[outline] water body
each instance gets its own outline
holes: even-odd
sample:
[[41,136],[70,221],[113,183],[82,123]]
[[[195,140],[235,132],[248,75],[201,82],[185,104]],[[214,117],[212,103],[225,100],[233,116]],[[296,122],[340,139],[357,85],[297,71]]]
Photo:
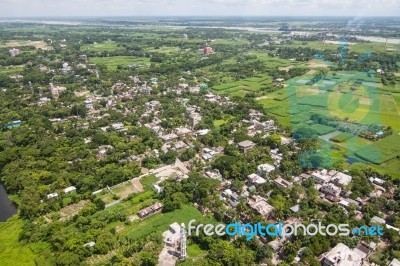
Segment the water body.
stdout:
[[366,41],[382,43],[395,44],[400,44],[400,39],[396,38],[389,38],[387,39],[383,37],[369,36],[362,36],[356,35],[355,37],[358,39]]
[[353,157],[351,157],[346,155],[345,158],[346,158],[348,163],[351,164],[356,163],[361,161]]
[[17,209],[15,205],[8,197],[8,195],[3,185],[0,182],[0,222],[4,222],[9,218],[15,214],[17,213]]

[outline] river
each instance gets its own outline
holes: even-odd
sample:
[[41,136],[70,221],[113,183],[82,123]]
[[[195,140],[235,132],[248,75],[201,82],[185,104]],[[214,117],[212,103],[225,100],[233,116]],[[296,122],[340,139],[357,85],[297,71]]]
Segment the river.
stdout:
[[0,183],[0,222],[4,222],[5,221],[12,216],[17,213],[17,209],[15,205],[8,197],[8,195],[3,185],[3,184]]

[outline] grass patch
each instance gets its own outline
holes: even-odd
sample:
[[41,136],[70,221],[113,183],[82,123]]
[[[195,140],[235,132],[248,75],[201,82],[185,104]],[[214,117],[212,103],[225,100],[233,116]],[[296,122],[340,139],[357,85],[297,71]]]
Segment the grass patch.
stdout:
[[140,57],[128,56],[115,56],[111,57],[96,57],[90,58],[90,62],[96,64],[102,64],[106,65],[109,70],[116,70],[118,66],[123,66],[125,67],[129,65],[140,64],[145,64],[150,63],[150,62],[149,58]]
[[35,261],[37,259],[37,255],[26,245],[24,245],[18,241],[19,235],[22,230],[22,221],[15,216],[5,222],[0,224],[0,265],[6,265],[33,266],[37,265]]
[[116,50],[119,48],[115,42],[111,41],[107,41],[107,42],[92,44],[83,45],[81,48],[81,51],[100,52],[108,52]]
[[342,133],[335,136],[329,139],[332,141],[337,142],[339,142],[337,143],[343,142],[353,137],[354,136],[350,133],[344,132],[346,133]]
[[140,239],[153,233],[160,235],[167,230],[169,225],[175,222],[187,224],[190,220],[195,219],[200,222],[211,222],[215,221],[211,218],[203,218],[202,214],[193,206],[186,205],[179,209],[172,212],[164,213],[159,213],[152,216],[146,219],[137,221],[132,224],[126,234],[127,237],[136,240]]
[[318,124],[314,124],[310,126],[310,128],[316,131],[318,135],[323,135],[328,134],[335,131],[336,129],[336,128],[324,125]]
[[145,176],[140,179],[140,183],[143,185],[143,189],[146,190],[150,190],[153,184],[157,182],[159,179],[154,175],[147,175],[149,176]]
[[[213,90],[217,91],[219,93],[226,93],[230,94],[231,97],[232,95],[233,94],[238,95],[242,95],[242,96],[247,92],[257,92],[268,86],[272,84],[272,78],[266,75],[256,75],[256,76],[249,78],[243,79],[238,81],[226,83],[215,86],[213,86]],[[238,91],[240,91],[240,94],[237,94]]]
[[0,74],[4,74],[9,75],[16,74],[22,72],[24,70],[24,66],[22,65],[18,66],[12,66],[4,67],[0,67]]
[[289,98],[290,97],[295,95],[297,93],[294,91],[291,92],[283,93],[279,95],[278,95],[273,98],[274,100],[283,101]]
[[193,243],[189,243],[189,244],[187,247],[187,253],[189,258],[193,260],[201,260],[207,253],[207,251],[206,250],[202,250],[198,244]]
[[368,161],[376,164],[380,164],[382,163],[400,156],[400,135],[392,135],[382,140],[378,141],[359,150],[356,153],[357,156]]

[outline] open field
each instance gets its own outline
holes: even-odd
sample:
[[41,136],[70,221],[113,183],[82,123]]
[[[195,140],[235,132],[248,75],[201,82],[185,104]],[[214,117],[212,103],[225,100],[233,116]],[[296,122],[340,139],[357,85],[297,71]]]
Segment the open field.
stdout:
[[218,85],[213,87],[214,90],[218,93],[225,93],[232,94],[232,93],[240,91],[241,93],[256,92],[262,90],[262,88],[269,86],[272,84],[272,80],[269,76],[265,75],[257,75],[257,76],[250,78],[244,79],[239,81]]
[[336,129],[333,127],[323,125],[319,124],[314,124],[309,127],[310,128],[316,131],[318,135],[324,135],[335,131]]
[[[307,85],[313,76],[306,76],[294,79],[287,82],[288,87],[268,94],[257,101],[266,107],[267,112],[274,116],[281,124],[297,128],[309,120],[310,115],[314,113],[320,114],[330,117],[336,117],[363,124],[381,124],[393,127],[394,134],[388,138],[374,143],[368,140],[346,133],[339,134],[330,140],[347,151],[347,155],[375,163],[384,164],[400,154],[400,147],[393,143],[398,137],[400,130],[399,108],[400,98],[397,87],[391,88],[383,85],[372,78],[370,80],[361,74],[348,72],[350,73],[339,73],[335,76],[329,76],[313,85]],[[318,125],[310,126],[321,135],[331,132],[337,129]],[[395,172],[395,165],[388,163],[388,171]],[[362,80],[356,83],[356,79]]]
[[77,214],[78,214],[80,210],[84,208],[84,207],[88,202],[87,200],[83,200],[77,203],[73,204],[72,204],[61,209],[60,212],[61,217],[60,220],[65,220],[72,217]]
[[97,52],[108,52],[113,51],[119,49],[119,48],[115,42],[111,41],[106,41],[108,42],[91,44],[82,45],[80,49],[81,49],[82,52],[86,51]]
[[339,134],[329,139],[335,142],[339,142],[337,143],[343,142],[353,137],[353,135],[349,133],[343,133]]
[[140,179],[140,184],[142,192],[144,190],[150,190],[153,184],[155,184],[158,180],[159,182],[159,178],[158,178],[154,175],[147,175],[149,176],[145,176]]
[[400,135],[393,135],[386,138],[376,142],[363,148],[356,152],[356,155],[368,161],[376,164],[380,164],[394,158],[400,156]]
[[15,74],[19,73],[23,71],[24,67],[23,65],[18,65],[20,66],[16,66],[0,67],[0,74],[12,75]]
[[17,40],[19,41],[14,41],[0,42],[0,48],[5,47],[12,48],[16,48],[26,46],[34,46],[36,49],[49,50],[53,48],[46,43],[47,42],[41,41],[25,41]]
[[176,210],[172,212],[164,213],[159,213],[151,216],[143,220],[138,220],[134,222],[131,226],[123,231],[123,235],[134,240],[147,236],[153,233],[160,235],[167,230],[169,225],[175,222],[187,224],[191,219],[195,219],[198,221],[204,221],[211,222],[215,221],[211,218],[203,218],[202,214],[198,210],[192,206],[185,205],[180,209]]
[[155,52],[159,53],[170,54],[176,53],[180,51],[180,49],[176,47],[161,46],[161,47],[147,49],[147,52],[151,52],[151,53]]
[[17,217],[12,217],[9,221],[0,223],[0,265],[17,265],[14,263],[18,262],[18,265],[25,266],[33,266],[37,265],[35,262],[36,256],[28,246],[18,242],[19,235],[22,229],[22,220],[18,220]]
[[[101,198],[106,204],[110,203],[115,200],[114,199],[115,195],[118,199],[123,199],[127,198],[130,194],[135,193],[139,193],[144,191],[144,185],[137,179],[133,179],[129,181],[127,181],[127,182],[117,186],[111,188],[112,192],[112,193],[107,190],[104,190],[101,194]],[[156,182],[152,180],[151,179],[151,183],[148,188],[146,182],[146,190],[151,188],[152,183]]]
[[341,43],[333,42],[325,41],[327,42],[314,41],[310,41],[304,42],[296,41],[295,44],[300,47],[307,47],[319,50],[325,50],[323,49],[332,50],[336,50],[340,47],[344,47],[348,50],[360,53],[364,53],[369,51],[374,52],[394,52],[399,51],[394,48],[386,47],[384,43],[362,42],[353,42],[345,43],[347,42]]
[[91,63],[99,64],[103,64],[106,65],[109,70],[116,70],[118,66],[122,66],[126,67],[130,65],[139,64],[146,64],[150,63],[150,62],[149,58],[136,57],[130,56],[116,56],[112,57],[94,57],[89,59]]

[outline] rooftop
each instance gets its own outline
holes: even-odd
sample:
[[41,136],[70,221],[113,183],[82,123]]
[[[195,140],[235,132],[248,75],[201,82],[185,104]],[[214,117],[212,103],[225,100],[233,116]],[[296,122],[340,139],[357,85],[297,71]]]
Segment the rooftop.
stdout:
[[344,244],[342,243],[338,243],[334,248],[324,255],[323,260],[322,258],[321,263],[322,265],[331,266],[360,266],[364,263],[359,253],[354,251]]

